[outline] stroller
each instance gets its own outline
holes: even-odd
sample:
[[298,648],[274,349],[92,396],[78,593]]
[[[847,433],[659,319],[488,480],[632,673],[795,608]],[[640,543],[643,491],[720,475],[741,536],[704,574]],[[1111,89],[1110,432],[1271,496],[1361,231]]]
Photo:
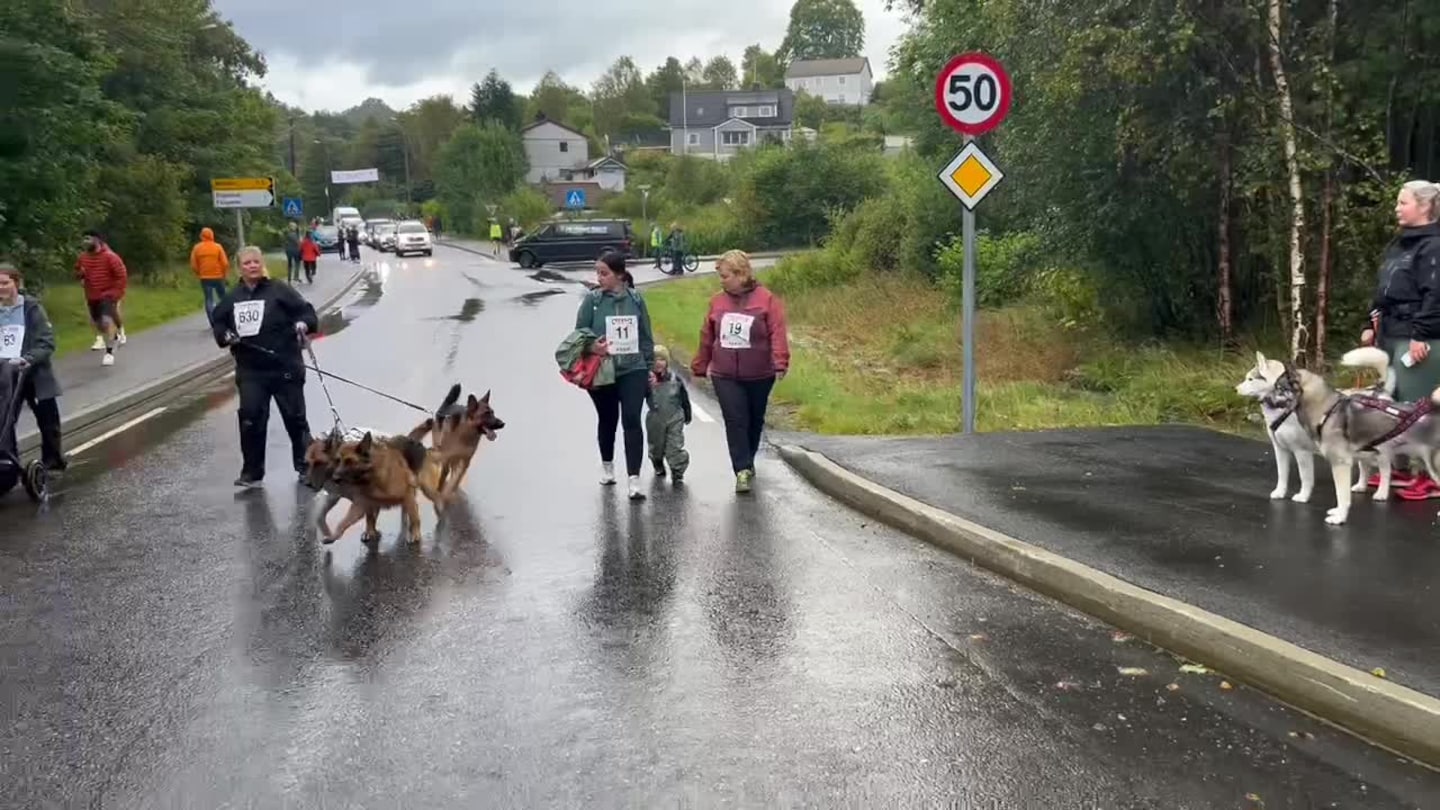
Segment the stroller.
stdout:
[[28,497],[35,503],[43,503],[48,499],[49,489],[47,469],[37,460],[25,465],[21,463],[16,429],[20,410],[24,402],[23,385],[27,371],[0,361],[0,496],[7,494],[18,482],[22,483]]

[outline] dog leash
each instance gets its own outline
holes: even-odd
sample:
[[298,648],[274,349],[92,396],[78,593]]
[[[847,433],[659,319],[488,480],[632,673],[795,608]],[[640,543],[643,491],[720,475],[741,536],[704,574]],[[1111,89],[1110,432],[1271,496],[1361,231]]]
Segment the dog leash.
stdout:
[[318,360],[313,350],[313,342],[307,336],[301,339],[305,349],[317,374],[323,392],[327,400],[335,425],[335,431],[341,435],[345,434],[345,428],[327,386],[324,373],[319,368]]
[[[431,411],[424,407],[333,373],[327,374],[330,378],[387,399],[416,410],[428,416],[432,415]],[[253,344],[237,341],[234,345],[244,346],[262,352],[278,359],[284,360],[279,353],[264,347]],[[321,376],[323,389],[323,380],[325,373],[319,369],[318,365],[307,365],[302,362],[301,367],[314,371]],[[312,362],[314,359],[313,348],[311,354]],[[334,411],[333,400],[330,406]],[[326,394],[328,399],[329,394],[327,389]]]

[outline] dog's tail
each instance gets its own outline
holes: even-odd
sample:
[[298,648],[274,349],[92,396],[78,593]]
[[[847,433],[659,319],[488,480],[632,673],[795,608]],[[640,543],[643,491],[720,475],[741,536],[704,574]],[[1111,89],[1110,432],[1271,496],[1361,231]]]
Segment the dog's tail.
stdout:
[[449,390],[446,397],[437,410],[437,413],[443,412],[458,403],[462,392],[462,386],[458,383],[452,386]]
[[1388,353],[1376,347],[1361,347],[1345,353],[1340,361],[1343,366],[1353,368],[1369,368],[1376,372],[1384,381],[1384,388],[1386,393],[1393,396],[1396,385],[1396,375],[1390,363],[1390,358]]
[[432,418],[428,418],[407,433],[407,438],[416,441],[423,440],[435,426],[435,420]]

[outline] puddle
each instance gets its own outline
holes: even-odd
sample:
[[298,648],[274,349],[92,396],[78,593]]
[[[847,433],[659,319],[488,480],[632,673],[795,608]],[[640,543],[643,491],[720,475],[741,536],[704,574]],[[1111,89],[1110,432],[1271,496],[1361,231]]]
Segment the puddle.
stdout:
[[462,272],[461,274],[464,278],[475,286],[482,288],[486,286],[485,283],[467,273]]
[[485,300],[477,298],[468,298],[463,301],[461,309],[456,315],[430,317],[425,319],[429,321],[453,321],[461,323],[469,323],[474,321],[479,314],[485,310]]
[[527,276],[533,280],[542,282],[579,284],[584,283],[579,280],[570,278],[554,271],[545,269],[542,269]]
[[563,295],[565,291],[558,289],[547,289],[523,294],[514,299],[527,306],[536,306],[542,301],[554,295]]

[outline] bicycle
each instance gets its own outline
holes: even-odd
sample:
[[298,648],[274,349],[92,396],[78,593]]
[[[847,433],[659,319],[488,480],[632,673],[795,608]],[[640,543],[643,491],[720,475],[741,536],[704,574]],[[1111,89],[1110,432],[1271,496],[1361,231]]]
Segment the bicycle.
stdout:
[[[674,256],[673,252],[668,252],[661,258],[661,271],[669,275],[680,275],[681,271],[675,267]],[[697,254],[686,252],[682,254],[681,266],[684,272],[695,272],[699,265],[699,258]]]

